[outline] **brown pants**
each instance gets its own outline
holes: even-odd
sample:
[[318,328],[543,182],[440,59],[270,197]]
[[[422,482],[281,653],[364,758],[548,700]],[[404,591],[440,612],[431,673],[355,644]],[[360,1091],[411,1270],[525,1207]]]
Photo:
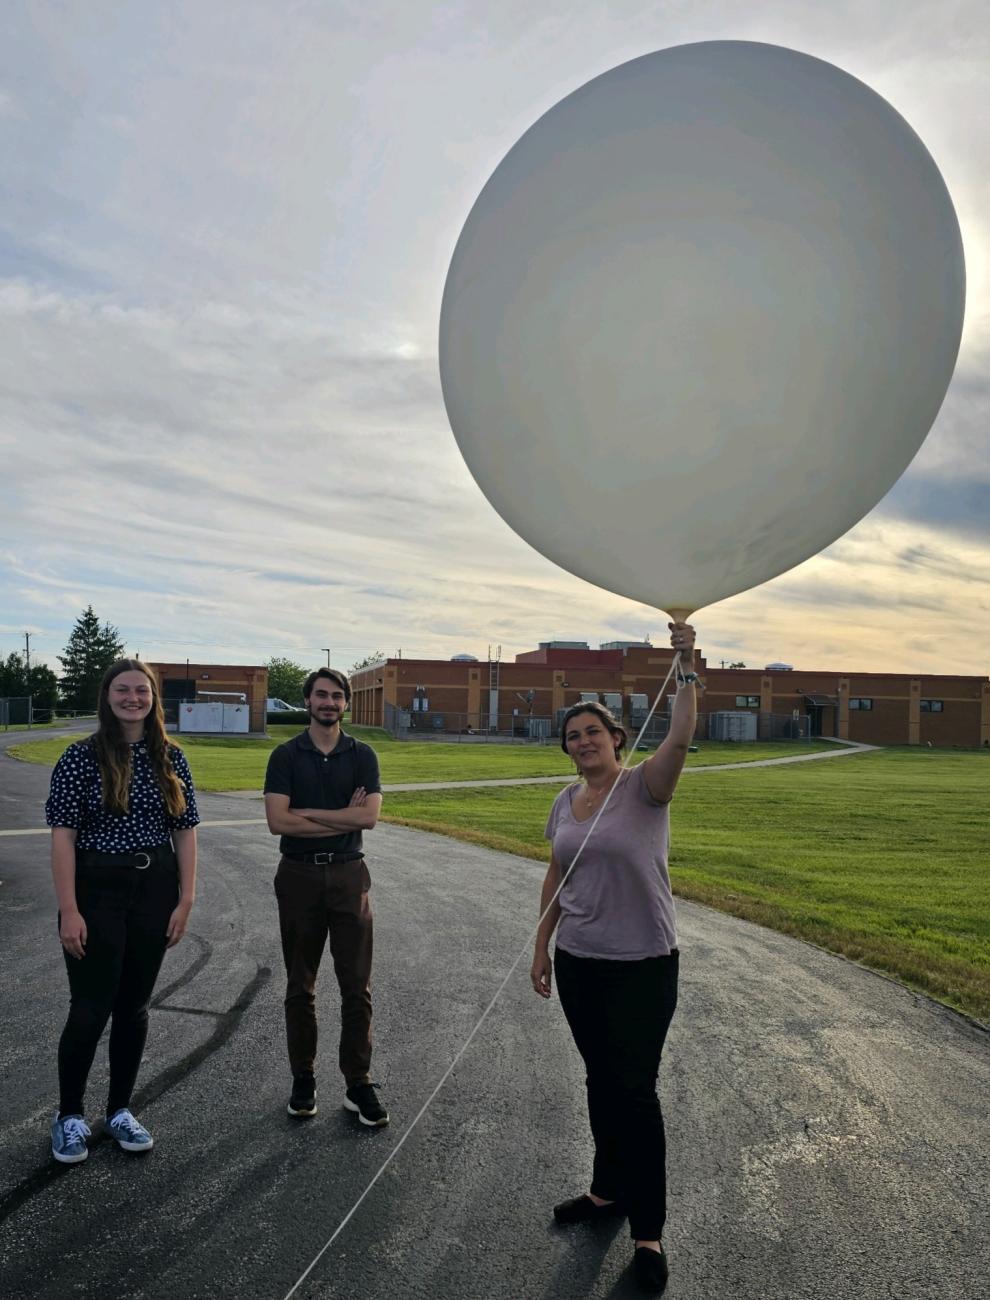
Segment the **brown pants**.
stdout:
[[372,1003],[370,989],[373,943],[373,921],[368,895],[370,877],[364,859],[322,866],[281,858],[274,883],[278,906],[282,946],[287,975],[285,1014],[289,1060],[293,1076],[314,1073],[317,1044],[315,989],[318,970],[328,935],[341,998],[341,1030],[338,1061],[348,1087],[370,1081]]

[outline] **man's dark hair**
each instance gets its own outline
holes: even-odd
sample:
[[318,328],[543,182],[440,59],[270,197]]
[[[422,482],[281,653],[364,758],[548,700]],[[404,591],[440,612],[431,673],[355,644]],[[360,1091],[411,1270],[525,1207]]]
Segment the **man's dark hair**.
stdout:
[[320,678],[327,678],[340,687],[344,691],[346,703],[349,704],[351,699],[351,689],[349,681],[346,675],[338,670],[322,667],[308,674],[303,685],[303,693],[304,701],[308,702],[316,681]]

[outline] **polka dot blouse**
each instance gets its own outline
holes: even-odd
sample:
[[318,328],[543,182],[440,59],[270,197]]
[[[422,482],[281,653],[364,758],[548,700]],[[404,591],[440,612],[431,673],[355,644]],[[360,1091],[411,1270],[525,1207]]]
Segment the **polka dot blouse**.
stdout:
[[103,806],[100,772],[93,748],[88,742],[75,743],[66,749],[53,771],[50,792],[46,805],[46,819],[49,826],[69,827],[77,830],[76,848],[103,853],[121,853],[153,848],[169,842],[172,830],[192,828],[200,822],[191,776],[186,758],[176,746],[169,746],[169,754],[175,773],[185,789],[186,811],[179,817],[170,817],[154,777],[145,740],[131,744],[132,776],[129,797],[129,812],[124,815],[108,813]]

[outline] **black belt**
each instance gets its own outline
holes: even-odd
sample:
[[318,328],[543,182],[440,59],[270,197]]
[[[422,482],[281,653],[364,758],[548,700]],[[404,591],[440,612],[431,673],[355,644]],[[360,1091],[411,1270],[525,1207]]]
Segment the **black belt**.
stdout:
[[356,851],[338,853],[328,852],[322,852],[302,854],[283,852],[283,856],[293,861],[316,865],[327,865],[343,863],[358,860],[364,857],[363,852]]
[[170,842],[149,848],[122,853],[102,853],[85,850],[76,850],[76,867],[86,867],[131,868],[143,870],[154,864],[169,863],[175,860],[175,850]]

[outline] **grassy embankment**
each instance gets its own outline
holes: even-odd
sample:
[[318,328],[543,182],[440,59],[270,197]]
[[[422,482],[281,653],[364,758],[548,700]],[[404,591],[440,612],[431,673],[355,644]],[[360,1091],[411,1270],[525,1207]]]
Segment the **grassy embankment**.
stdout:
[[[990,1021],[990,876],[986,850],[990,787],[990,754],[894,748],[820,762],[689,775],[682,781],[673,810],[671,871],[676,893],[815,943],[870,965],[973,1015]],[[525,787],[391,793],[385,819],[542,860],[548,857],[542,830],[554,788]],[[376,746],[386,784],[568,773],[568,762],[559,749],[403,742],[355,728]],[[218,737],[182,741],[201,789],[259,789],[269,749],[296,730],[288,727],[267,742]],[[810,751],[804,745],[705,745],[689,762],[696,766]],[[21,745],[12,752],[30,761],[52,763],[69,741],[60,738]]]
[[[345,726],[345,730],[371,743],[379,756],[384,783],[390,784],[571,774],[574,767],[556,744],[544,746],[398,741],[379,729]],[[267,740],[242,737],[177,737],[187,757],[198,789],[211,792],[261,789],[270,750],[301,730],[293,726],[271,726]],[[705,742],[699,754],[689,756],[690,764],[719,764],[783,756],[833,747],[826,742],[786,742],[741,744]],[[52,765],[77,735],[21,744],[8,751],[21,760]],[[648,755],[636,754],[637,761]]]
[[[682,779],[672,812],[671,875],[676,893],[825,947],[900,978],[908,984],[984,1020],[990,1020],[990,869],[987,857],[987,830],[990,807],[990,754],[896,749],[790,766],[703,773]],[[549,849],[542,836],[551,794],[544,787],[391,794],[386,819],[546,861]]]

